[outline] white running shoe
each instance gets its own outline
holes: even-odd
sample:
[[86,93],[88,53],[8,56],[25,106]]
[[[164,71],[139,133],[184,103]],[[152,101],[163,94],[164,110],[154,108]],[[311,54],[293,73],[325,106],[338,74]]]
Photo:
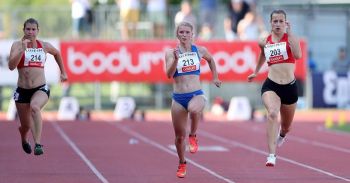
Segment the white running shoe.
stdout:
[[272,154],[269,154],[268,158],[267,156],[266,166],[269,167],[274,167],[276,163],[276,155]]
[[282,145],[285,141],[285,137],[281,137],[279,134],[276,141],[277,141],[277,146],[279,147],[283,146]]

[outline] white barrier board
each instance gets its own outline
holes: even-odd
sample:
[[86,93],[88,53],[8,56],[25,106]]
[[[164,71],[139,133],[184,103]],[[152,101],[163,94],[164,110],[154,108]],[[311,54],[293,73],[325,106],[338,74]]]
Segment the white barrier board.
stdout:
[[117,100],[116,106],[114,112],[114,116],[116,120],[119,120],[131,118],[135,110],[136,106],[135,100],[131,97],[119,97]]
[[79,112],[79,108],[80,108],[78,100],[74,97],[63,97],[60,102],[58,114],[57,118],[59,119],[57,120],[75,120],[77,115]]
[[240,97],[232,97],[230,103],[229,108],[227,114],[227,119],[230,120],[250,120],[251,116],[252,110],[249,100],[247,97],[242,96]]
[[7,114],[6,117],[7,120],[15,120],[17,113],[17,111],[14,99],[12,98],[10,101],[8,108]]

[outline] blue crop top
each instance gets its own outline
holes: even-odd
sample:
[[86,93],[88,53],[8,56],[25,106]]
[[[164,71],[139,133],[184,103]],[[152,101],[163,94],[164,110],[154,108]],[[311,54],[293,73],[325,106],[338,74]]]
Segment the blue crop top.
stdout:
[[199,75],[200,73],[200,63],[201,57],[200,59],[199,54],[196,46],[192,44],[191,48],[191,52],[187,52],[181,53],[181,51],[180,50],[178,61],[177,68],[173,76],[173,78],[184,75]]

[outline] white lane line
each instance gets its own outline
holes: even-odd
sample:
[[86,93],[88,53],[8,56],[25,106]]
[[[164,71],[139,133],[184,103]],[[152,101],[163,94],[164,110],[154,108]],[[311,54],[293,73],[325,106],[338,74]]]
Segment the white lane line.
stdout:
[[[344,148],[337,146],[329,144],[327,144],[317,141],[309,140],[304,138],[298,137],[291,135],[287,135],[287,139],[292,141],[296,141],[300,143],[314,145],[312,146],[316,146],[327,149],[350,154],[350,149]],[[262,129],[254,128],[250,130],[253,130],[254,132],[263,133]],[[246,129],[245,127],[244,129]]]
[[67,135],[62,129],[56,122],[51,122],[51,123],[55,129],[60,135],[69,145],[74,151],[86,164],[91,170],[98,178],[102,183],[108,183],[108,181],[97,169],[93,164],[83,153],[75,144]]
[[[239,147],[246,150],[254,152],[260,154],[267,155],[268,153],[264,151],[253,147],[248,145],[246,145],[236,141],[227,139],[201,130],[197,133],[201,135],[223,143],[229,144],[235,147]],[[332,177],[335,178],[346,181],[346,182],[350,182],[350,179],[336,175],[330,172],[308,165],[280,156],[278,156],[278,159],[288,162],[292,164],[296,165],[321,173]]]
[[[110,123],[115,126],[119,129],[128,134],[146,143],[172,155],[177,157],[177,153],[152,140],[144,136],[137,132],[132,130],[129,128],[116,124],[114,124]],[[195,162],[196,161],[189,159],[191,158],[186,158],[186,161],[192,164],[198,168],[221,180],[228,183],[235,183],[234,181],[229,179],[225,177],[220,175],[212,170],[200,164]]]
[[292,136],[288,136],[288,139],[296,141],[300,143],[309,144],[320,147],[327,149],[328,149],[341,152],[345,153],[349,153],[350,155],[350,149],[348,149],[332,145],[323,143],[316,141],[310,141],[303,138]]
[[[202,145],[198,147],[198,151],[213,152],[227,152],[230,150],[226,148],[225,147],[213,145],[214,146],[204,146]],[[171,149],[171,150],[176,151],[176,146],[173,144],[171,144],[167,146]],[[187,149],[186,147],[186,151],[189,151],[188,147]]]

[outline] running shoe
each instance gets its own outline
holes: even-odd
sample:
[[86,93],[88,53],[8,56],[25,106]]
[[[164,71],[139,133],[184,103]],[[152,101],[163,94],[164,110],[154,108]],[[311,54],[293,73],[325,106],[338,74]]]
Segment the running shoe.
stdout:
[[277,141],[277,146],[280,147],[282,146],[285,141],[285,137],[283,137],[279,135],[278,134]]
[[32,151],[31,146],[27,140],[23,140],[23,138],[24,134],[23,134],[21,129],[23,128],[19,127],[18,128],[18,129],[21,135],[22,141],[21,143],[23,150],[26,152],[24,153],[31,154]]
[[39,144],[35,144],[34,153],[34,155],[40,155],[44,153],[43,149],[43,145]]
[[198,149],[198,138],[197,140],[196,135],[189,135],[189,149],[190,153],[196,153]]
[[32,151],[31,146],[28,142],[24,141],[22,141],[22,147],[25,152],[25,153],[30,154],[31,154]]
[[178,178],[184,178],[186,174],[186,162],[184,163],[180,163],[178,167],[177,172],[176,174]]
[[276,163],[276,155],[272,154],[269,154],[268,158],[267,156],[266,166],[269,167],[274,167]]

